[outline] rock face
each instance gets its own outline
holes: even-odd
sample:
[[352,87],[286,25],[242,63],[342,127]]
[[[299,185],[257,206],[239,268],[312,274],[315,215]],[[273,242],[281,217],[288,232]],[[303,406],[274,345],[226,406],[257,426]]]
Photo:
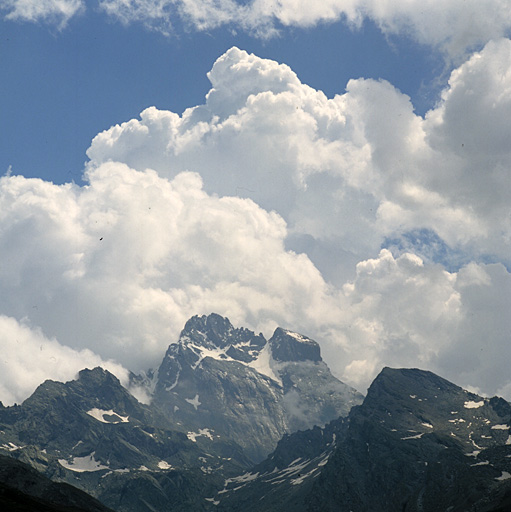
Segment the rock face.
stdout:
[[339,416],[346,415],[352,406],[361,402],[363,396],[335,378],[321,359],[319,345],[307,337],[279,328],[268,342],[262,335],[243,328],[234,328],[228,319],[215,314],[207,316],[196,316],[188,321],[180,336],[178,343],[170,346],[159,369],[153,400],[153,405],[161,410],[173,424],[197,431],[208,429],[221,438],[225,437],[240,445],[251,459],[256,462],[261,460],[274,449],[282,435],[303,428],[321,425]]
[[319,344],[307,337],[281,328],[277,328],[274,333],[270,341],[273,359],[277,362],[303,362],[307,361],[320,362],[321,360]]
[[334,421],[321,430],[317,428],[285,437],[267,460],[240,477],[225,481],[222,493],[216,494],[217,510],[276,511],[290,509],[297,511],[344,511],[365,512],[371,510],[386,512],[401,510],[406,512],[467,511],[511,511],[511,405],[500,398],[487,399],[468,392],[429,372],[412,369],[396,370],[385,368],[373,383],[362,405],[352,409],[347,419]]

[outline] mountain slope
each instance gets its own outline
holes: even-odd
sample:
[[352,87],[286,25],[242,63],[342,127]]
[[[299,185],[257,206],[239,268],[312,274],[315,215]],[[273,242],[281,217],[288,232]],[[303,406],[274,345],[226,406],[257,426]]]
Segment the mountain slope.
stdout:
[[270,341],[244,328],[234,328],[228,319],[214,315],[194,317],[187,322],[178,343],[170,346],[153,383],[143,376],[133,378],[139,388],[144,382],[156,385],[150,406],[142,404],[124,388],[116,377],[101,368],[82,370],[77,379],[66,383],[46,381],[20,406],[0,408],[0,451],[29,464],[52,479],[71,483],[90,493],[109,506],[121,512],[140,512],[148,510],[201,510],[211,503],[203,498],[213,496],[228,478],[235,478],[272,450],[283,434],[299,428],[322,424],[348,411],[353,404],[361,402],[361,395],[333,377],[321,358],[318,344],[302,335],[278,328]]
[[293,434],[283,439],[269,458],[241,477],[227,479],[221,492],[214,496],[217,511],[245,510],[249,512],[291,510],[298,512],[341,511],[365,512],[372,510],[393,512],[397,510],[408,512],[465,511],[482,512],[510,510],[511,494],[511,405],[501,398],[483,399],[429,372],[413,369],[394,370],[386,367],[372,384],[362,405],[354,407],[347,418],[334,421],[325,427]]
[[67,484],[53,482],[31,467],[10,457],[0,455],[0,510],[14,512],[21,511],[46,512],[113,512],[84,492]]

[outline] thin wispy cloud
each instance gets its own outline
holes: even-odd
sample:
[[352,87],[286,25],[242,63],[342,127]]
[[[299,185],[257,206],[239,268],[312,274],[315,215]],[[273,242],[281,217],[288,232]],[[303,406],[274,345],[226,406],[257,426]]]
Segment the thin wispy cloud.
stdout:
[[58,26],[60,28],[64,28],[70,19],[82,13],[85,9],[85,4],[83,0],[1,0],[0,7],[5,13],[6,19],[23,22],[45,23]]
[[82,0],[3,0],[1,6],[9,19],[37,22],[55,23],[62,27],[73,17],[87,9],[99,10],[114,19],[126,25],[139,23],[170,36],[175,25],[184,25],[189,29],[202,31],[228,26],[262,37],[275,36],[282,27],[313,27],[323,23],[332,23],[341,20],[356,28],[360,27],[364,19],[372,20],[386,35],[406,35],[422,44],[437,46],[452,57],[462,54],[468,49],[476,48],[497,37],[509,36],[511,28],[511,13],[507,2],[496,0],[481,2],[477,0],[457,0],[441,3],[434,0],[381,2],[377,0],[331,0],[320,2],[309,2],[301,0],[282,0],[278,2],[270,2],[266,0],[253,0],[249,2],[239,2],[234,0],[101,0],[86,3]]

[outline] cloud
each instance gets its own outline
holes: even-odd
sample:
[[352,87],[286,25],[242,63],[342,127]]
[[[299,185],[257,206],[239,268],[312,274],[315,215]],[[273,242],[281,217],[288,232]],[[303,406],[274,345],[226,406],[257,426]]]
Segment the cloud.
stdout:
[[0,6],[0,9],[8,11],[5,17],[8,19],[17,21],[42,22],[56,25],[60,28],[64,28],[70,19],[80,13],[85,9],[85,3],[81,0],[3,0]]
[[[277,324],[304,333],[320,342],[327,362],[337,374],[363,390],[382,365],[425,367],[490,394],[511,388],[505,361],[509,361],[509,321],[504,309],[511,295],[510,261],[511,228],[506,200],[509,196],[509,106],[511,41],[503,39],[492,42],[454,70],[437,106],[423,117],[416,115],[411,100],[386,81],[350,80],[345,93],[332,99],[300,82],[290,68],[233,48],[219,58],[208,75],[212,85],[204,103],[179,114],[150,107],[135,118],[96,135],[89,149],[85,186],[60,185],[9,174],[0,179],[0,313],[11,322],[7,333],[28,330],[27,338],[48,340],[75,355],[87,348],[104,361],[113,360],[134,372],[158,365],[167,346],[175,340],[189,316],[216,311],[237,324],[270,334]],[[0,375],[8,401],[14,395]]]
[[463,55],[468,50],[477,48],[496,38],[509,35],[511,27],[511,14],[506,3],[499,0],[491,0],[483,3],[476,0],[453,0],[442,4],[434,0],[400,0],[392,2],[381,2],[377,0],[361,0],[358,4],[363,13],[374,21],[384,33],[396,35],[401,34],[407,35],[420,43],[439,47],[452,57]]
[[[307,0],[282,0],[278,2],[263,0],[242,1],[227,0],[99,0],[94,8],[125,25],[140,23],[149,28],[170,36],[178,25],[191,30],[209,30],[221,27],[230,27],[243,30],[252,35],[265,38],[277,35],[285,27],[310,28],[321,24],[342,21],[355,30],[359,29],[365,19],[372,20],[386,35],[408,37],[422,44],[438,48],[451,59],[458,60],[470,50],[478,49],[493,39],[511,35],[511,14],[506,2],[499,0],[452,0],[446,3],[439,3],[435,0],[396,0],[392,2],[382,2],[378,0],[326,0],[322,2],[314,2]],[[69,20],[85,9],[84,0],[4,0],[0,8],[7,12],[6,18],[21,21],[54,23],[63,28]]]
[[277,34],[281,27],[311,27],[322,23],[342,20],[354,28],[360,27],[364,19],[371,19],[386,35],[405,35],[422,44],[438,47],[451,57],[462,55],[469,49],[480,47],[493,38],[510,35],[511,17],[507,4],[499,0],[490,0],[483,3],[477,0],[454,0],[440,5],[437,1],[399,0],[391,2],[382,2],[378,0],[326,0],[322,2],[313,2],[305,0],[282,0],[278,2],[269,2],[265,0],[254,0],[250,2],[237,2],[233,0],[161,0],[154,2],[143,0],[100,0],[100,7],[111,16],[125,23],[141,22],[147,26],[167,33],[174,19],[179,19],[196,30],[207,30],[224,25],[232,25],[259,36],[268,37]]
[[0,179],[0,251],[2,255],[0,312],[18,319],[26,318],[48,336],[78,351],[86,346],[105,359],[115,359],[135,372],[159,365],[166,346],[175,341],[186,320],[194,314],[220,311],[236,321],[266,330],[272,330],[277,323],[290,323],[296,318],[309,319],[328,304],[327,284],[307,257],[285,250],[286,225],[277,213],[265,211],[248,199],[212,196],[204,192],[198,174],[183,172],[171,180],[159,177],[154,171],[136,171],[123,164],[111,162],[102,165],[87,174],[89,184],[84,187],[69,184],[61,186],[19,176],[7,176]]
[[[508,335],[511,322],[505,312],[511,298],[511,274],[500,264],[482,264],[470,263],[456,272],[448,272],[440,265],[425,264],[417,255],[406,253],[396,258],[387,250],[382,250],[379,257],[359,262],[355,279],[345,284],[343,290],[344,305],[340,319],[335,325],[324,326],[329,343],[323,346],[323,351],[339,374],[362,387],[369,384],[374,375],[382,366],[417,367],[431,370],[464,386],[475,386],[486,394],[504,393],[509,400],[509,386],[511,382],[506,362],[511,356]],[[339,345],[343,348],[345,356],[343,362],[336,356]]]
[[324,274],[340,274],[326,255],[334,249],[350,252],[356,261],[375,255],[386,237],[413,230],[431,230],[455,251],[467,251],[477,258],[494,255],[509,263],[511,227],[507,205],[509,194],[511,152],[506,142],[511,135],[508,123],[509,104],[511,41],[504,39],[492,42],[454,71],[438,105],[423,118],[415,114],[410,99],[387,82],[361,79],[349,81],[345,94],[329,99],[321,92],[302,84],[289,68],[233,48],[218,59],[209,75],[212,85],[204,104],[187,110],[181,115],[149,107],[140,116],[97,135],[88,151],[91,168],[109,160],[121,161],[138,170],[148,167],[169,178],[187,169],[199,171],[208,193],[249,197],[265,209],[278,211],[289,225],[289,241],[317,256],[315,260]]
[[55,340],[45,337],[39,329],[30,327],[26,322],[19,322],[13,318],[0,315],[0,343],[2,347],[0,388],[0,396],[4,405],[11,405],[15,403],[20,403],[32,393],[38,385],[47,379],[66,381],[76,378],[77,373],[84,368],[92,368],[101,366],[113,373],[126,385],[128,380],[128,372],[122,366],[111,361],[105,361],[88,349],[74,350],[60,344]]

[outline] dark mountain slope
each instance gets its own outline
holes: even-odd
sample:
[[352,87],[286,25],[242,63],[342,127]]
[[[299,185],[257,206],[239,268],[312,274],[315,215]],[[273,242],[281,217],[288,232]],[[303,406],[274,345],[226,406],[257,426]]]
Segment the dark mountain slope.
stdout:
[[285,437],[268,459],[240,477],[226,480],[223,490],[215,496],[217,511],[245,510],[252,512],[265,511],[323,512],[336,511],[427,512],[448,511],[453,512],[509,510],[511,483],[511,405],[499,398],[487,399],[466,391],[430,372],[413,369],[394,370],[386,367],[372,384],[362,405],[353,408],[347,419],[334,421],[322,429],[317,428]]
[[0,455],[0,509],[5,512],[29,511],[38,512],[110,512],[112,511],[84,492],[70,485],[63,483],[56,483],[45,477],[33,468],[10,457]]

